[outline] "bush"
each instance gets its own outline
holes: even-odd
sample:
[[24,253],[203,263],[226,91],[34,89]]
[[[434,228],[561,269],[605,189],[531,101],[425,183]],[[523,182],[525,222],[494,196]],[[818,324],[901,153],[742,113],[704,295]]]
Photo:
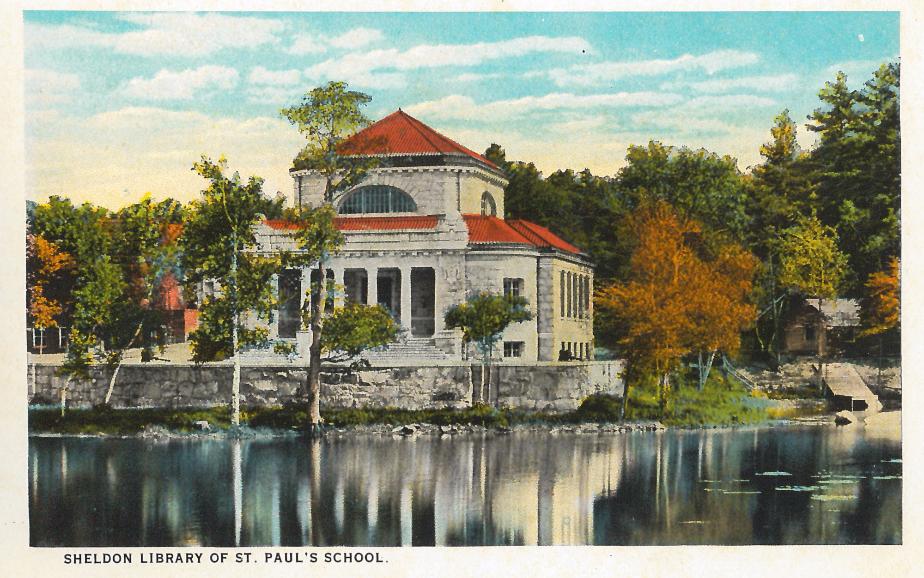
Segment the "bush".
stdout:
[[606,422],[614,422],[620,420],[622,402],[621,398],[612,395],[604,394],[594,394],[584,399],[574,414],[577,421]]

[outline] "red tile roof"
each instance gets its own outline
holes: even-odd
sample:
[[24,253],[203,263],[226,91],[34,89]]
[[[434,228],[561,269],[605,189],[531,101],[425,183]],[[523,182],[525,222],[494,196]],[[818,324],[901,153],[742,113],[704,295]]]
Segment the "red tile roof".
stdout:
[[528,221],[520,220],[504,220],[494,216],[487,216],[476,214],[463,215],[469,234],[469,242],[475,244],[521,244],[541,248],[553,248],[580,255],[581,249],[565,241],[544,227]]
[[450,139],[399,109],[391,114],[345,140],[338,148],[338,153],[346,155],[415,155],[460,154],[469,156],[495,169],[496,165],[483,156]]
[[[486,216],[478,214],[464,214],[463,218],[467,228],[469,244],[515,244],[539,248],[552,248],[575,254],[582,252],[579,248],[565,241],[546,228],[526,220],[506,220],[493,216]],[[436,228],[439,219],[438,215],[412,215],[408,216],[346,217],[335,217],[335,224],[339,230],[348,232],[357,231],[424,230],[432,230]],[[264,224],[276,230],[287,231],[297,230],[299,225],[285,220],[266,220]]]
[[581,253],[580,249],[557,236],[548,229],[532,222],[524,220],[509,220],[508,223],[525,237],[532,243],[538,247],[550,247],[573,253]]
[[[409,216],[377,217],[335,217],[335,224],[340,231],[372,231],[395,230],[430,230],[435,229],[438,219],[437,215],[413,215]],[[276,230],[298,230],[297,224],[284,220],[265,220],[266,225]]]

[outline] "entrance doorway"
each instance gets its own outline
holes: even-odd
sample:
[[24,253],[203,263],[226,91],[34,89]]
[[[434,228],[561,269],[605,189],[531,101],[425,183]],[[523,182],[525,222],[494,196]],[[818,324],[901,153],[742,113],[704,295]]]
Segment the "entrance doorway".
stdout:
[[435,331],[435,273],[433,268],[425,267],[416,267],[411,269],[411,332],[413,337],[431,337]]
[[279,301],[278,316],[278,338],[295,338],[301,323],[300,301],[302,292],[301,283],[302,271],[294,269],[287,269],[280,272],[278,278],[278,297]]
[[378,269],[377,286],[377,303],[387,309],[396,321],[400,321],[401,315],[401,274],[399,269],[395,268]]

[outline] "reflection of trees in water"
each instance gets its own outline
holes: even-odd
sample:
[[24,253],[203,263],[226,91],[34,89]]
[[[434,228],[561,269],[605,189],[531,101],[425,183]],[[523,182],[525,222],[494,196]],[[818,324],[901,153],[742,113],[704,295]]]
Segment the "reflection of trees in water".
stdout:
[[[816,485],[819,470],[853,471],[897,454],[897,444],[818,428],[806,430],[717,430],[590,436],[534,434],[398,439],[370,436],[323,440],[170,441],[34,439],[30,441],[30,491],[32,542],[38,545],[313,545],[618,544],[721,544],[835,542],[889,543],[901,539],[901,480],[863,480],[837,490],[856,493],[856,499],[842,502],[812,502],[810,492],[780,492],[777,485]],[[774,469],[790,472],[792,477],[754,476]],[[901,472],[901,464],[878,466],[883,474]]]

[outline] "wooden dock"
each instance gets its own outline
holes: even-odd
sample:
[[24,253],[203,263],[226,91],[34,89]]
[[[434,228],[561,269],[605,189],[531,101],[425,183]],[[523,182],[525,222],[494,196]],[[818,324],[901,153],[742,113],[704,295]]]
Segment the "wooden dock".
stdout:
[[865,411],[876,412],[881,411],[882,405],[877,396],[869,388],[853,365],[844,363],[830,363],[825,366],[823,381],[826,388],[826,393],[832,397],[837,409],[846,409],[852,411]]

